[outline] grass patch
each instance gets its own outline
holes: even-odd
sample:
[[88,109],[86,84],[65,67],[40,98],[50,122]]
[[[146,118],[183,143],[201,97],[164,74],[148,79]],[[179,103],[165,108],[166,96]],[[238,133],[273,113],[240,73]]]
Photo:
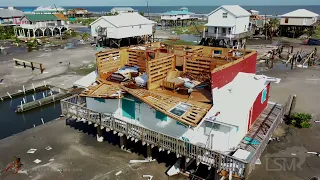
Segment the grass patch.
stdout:
[[311,122],[312,116],[310,114],[306,113],[294,113],[291,118],[291,124],[296,127],[301,128],[310,128],[311,126]]
[[205,26],[203,24],[199,24],[195,26],[194,25],[182,27],[176,27],[172,29],[176,34],[177,32],[177,35],[186,34],[199,35],[198,29],[201,32]]
[[96,64],[88,64],[90,65],[85,65],[78,68],[74,69],[74,73],[75,72],[80,75],[86,75],[96,70]]
[[197,43],[193,42],[186,41],[182,40],[168,40],[163,42],[166,44],[173,45],[197,45]]
[[314,33],[313,38],[320,38],[320,26],[319,24],[315,30],[315,35]]

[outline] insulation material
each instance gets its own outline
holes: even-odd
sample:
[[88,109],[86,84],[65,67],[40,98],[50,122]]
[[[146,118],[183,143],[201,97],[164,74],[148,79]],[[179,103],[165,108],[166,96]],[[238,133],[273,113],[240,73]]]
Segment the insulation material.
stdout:
[[138,86],[145,87],[147,83],[148,79],[148,77],[146,73],[144,73],[144,74],[140,76],[135,78],[135,81]]

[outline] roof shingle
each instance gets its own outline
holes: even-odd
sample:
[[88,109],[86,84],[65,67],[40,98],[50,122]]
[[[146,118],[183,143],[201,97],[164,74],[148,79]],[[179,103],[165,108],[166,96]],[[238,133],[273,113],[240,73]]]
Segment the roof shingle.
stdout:
[[24,15],[28,20],[33,21],[51,21],[58,20],[58,19],[55,15],[51,14],[26,14]]

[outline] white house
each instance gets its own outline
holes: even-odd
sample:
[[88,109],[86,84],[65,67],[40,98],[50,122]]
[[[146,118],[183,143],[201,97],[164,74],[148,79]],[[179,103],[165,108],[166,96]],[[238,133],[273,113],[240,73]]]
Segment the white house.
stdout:
[[150,20],[142,16],[138,13],[120,13],[120,14],[113,16],[103,16],[99,18],[90,24],[91,28],[91,35],[96,38],[101,37],[107,38],[110,39],[120,39],[133,37],[150,36],[153,34],[153,29],[156,23],[156,22]]
[[305,9],[300,9],[281,15],[281,17],[280,25],[301,26],[313,26],[317,22],[319,15],[315,13]]
[[109,11],[113,14],[119,13],[118,14],[124,13],[128,13],[137,12],[137,10],[132,9],[134,8],[128,7],[115,7],[113,8]]
[[205,26],[209,27],[208,28],[208,32],[207,36],[218,38],[235,38],[236,36],[246,32],[248,32],[249,28],[250,15],[252,14],[248,12],[248,11],[237,5],[223,5],[225,6],[221,6],[210,13],[208,15],[208,22]]
[[[207,148],[220,151],[227,151],[236,147],[248,131],[251,124],[250,118],[252,115],[252,109],[256,101],[265,105],[268,99],[267,95],[269,91],[269,82],[267,77],[257,78],[255,74],[240,72],[233,81],[216,91],[213,98],[214,104],[202,121],[195,127],[188,126],[154,109],[134,96],[127,94],[122,99],[107,99],[87,97],[86,100],[88,108],[95,111],[113,115],[115,117],[126,121],[129,123],[134,124],[180,139],[184,139],[192,143],[207,147]],[[181,110],[188,108],[188,104],[181,103],[177,109]],[[259,94],[263,94],[260,98]],[[249,85],[251,88],[247,88]]]
[[161,20],[185,20],[189,19],[194,18],[195,13],[190,12],[189,13],[188,8],[182,8],[178,11],[168,11],[162,14],[161,15]]

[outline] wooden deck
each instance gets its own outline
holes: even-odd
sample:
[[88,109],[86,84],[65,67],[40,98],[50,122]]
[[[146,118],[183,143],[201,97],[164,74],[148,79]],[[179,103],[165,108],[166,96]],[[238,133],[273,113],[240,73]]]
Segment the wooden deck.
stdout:
[[244,150],[251,152],[251,156],[247,160],[248,163],[246,169],[246,175],[249,175],[253,169],[258,158],[259,158],[266,147],[268,143],[270,138],[277,127],[281,121],[286,111],[288,102],[283,106],[279,104],[273,103],[268,103],[267,107],[258,118],[253,125],[245,137],[246,137],[250,138],[260,143],[254,144],[246,144],[244,139],[240,142],[239,147]]

